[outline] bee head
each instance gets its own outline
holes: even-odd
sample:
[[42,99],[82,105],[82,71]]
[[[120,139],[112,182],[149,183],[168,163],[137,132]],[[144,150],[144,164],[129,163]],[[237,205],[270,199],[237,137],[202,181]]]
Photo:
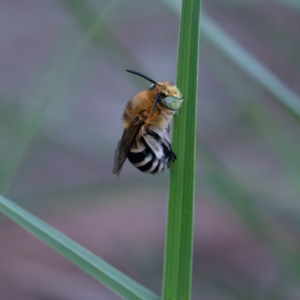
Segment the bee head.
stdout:
[[155,90],[156,94],[152,109],[152,116],[154,113],[155,109],[158,102],[169,110],[176,111],[180,108],[183,99],[182,95],[176,86],[171,84],[168,82],[159,83],[155,81],[147,76],[138,72],[130,70],[126,71],[137,75],[142,77],[151,82],[152,82],[152,84],[149,88],[149,90]]

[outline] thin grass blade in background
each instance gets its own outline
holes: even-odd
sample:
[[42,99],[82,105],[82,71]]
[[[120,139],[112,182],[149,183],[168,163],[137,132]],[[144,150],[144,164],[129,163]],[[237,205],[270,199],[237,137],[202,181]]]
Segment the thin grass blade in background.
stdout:
[[175,117],[173,131],[172,145],[177,157],[177,161],[172,167],[170,173],[168,215],[167,224],[164,269],[163,299],[190,299],[192,260],[193,230],[194,190],[194,183],[196,131],[197,76],[198,72],[200,6],[201,0],[183,0],[182,5],[178,55],[177,76],[177,85],[183,94],[185,100],[179,112],[179,116]]
[[61,67],[52,84],[40,99],[40,104],[32,119],[19,135],[19,137],[13,151],[10,154],[3,168],[3,172],[0,178],[0,192],[3,194],[7,192],[11,181],[17,169],[28,146],[35,134],[37,129],[41,122],[44,114],[54,97],[56,93],[62,86],[65,82],[67,77],[76,66],[86,50],[91,41],[96,37],[103,28],[102,27],[109,12],[115,7],[117,1],[110,1],[102,12],[90,25],[82,39],[74,50],[69,56]]
[[139,300],[158,300],[159,297],[110,265],[104,261],[66,236],[45,223],[9,200],[0,195],[0,211],[6,215],[48,245],[92,276],[96,279],[104,284],[113,291],[126,299]]
[[300,97],[290,89],[275,75],[245,49],[239,45],[236,41],[227,34],[211,19],[207,15],[202,15],[202,31],[206,36],[212,42],[237,65],[250,76],[266,89],[270,93],[274,96],[275,99],[300,121]]

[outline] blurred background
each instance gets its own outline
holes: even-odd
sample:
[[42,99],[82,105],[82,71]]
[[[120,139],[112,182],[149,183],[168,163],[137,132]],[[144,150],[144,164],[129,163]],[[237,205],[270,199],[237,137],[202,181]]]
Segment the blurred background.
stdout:
[[[0,5],[0,138],[0,183],[1,193],[55,227],[156,293],[161,294],[164,240],[168,187],[168,174],[150,176],[142,173],[126,162],[119,178],[112,175],[113,158],[116,145],[123,131],[121,116],[126,103],[133,95],[149,86],[148,82],[124,71],[130,69],[139,71],[158,81],[175,81],[179,18],[177,8],[163,1],[129,0],[82,0],[42,1],[1,0]],[[240,0],[203,0],[202,7],[198,104],[196,188],[193,299],[300,299],[300,123],[280,103],[272,91],[264,88],[262,80],[254,79],[215,42],[226,43],[220,32],[211,31],[211,25],[217,26],[277,77],[288,89],[300,95],[300,6],[297,0],[260,1]],[[116,295],[1,214],[0,221],[0,300],[69,300],[120,299]],[[233,46],[229,51],[236,59],[240,54]]]

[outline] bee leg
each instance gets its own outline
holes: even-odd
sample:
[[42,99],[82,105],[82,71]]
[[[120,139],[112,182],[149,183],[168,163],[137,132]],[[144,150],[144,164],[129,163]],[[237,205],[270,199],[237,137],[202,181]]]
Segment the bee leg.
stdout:
[[163,140],[162,138],[162,145],[164,145],[165,146],[166,156],[170,158],[168,159],[173,162],[178,158],[176,156],[172,149],[171,144],[167,136],[165,136]]
[[173,151],[172,153],[172,161],[174,162],[177,158],[177,157]]

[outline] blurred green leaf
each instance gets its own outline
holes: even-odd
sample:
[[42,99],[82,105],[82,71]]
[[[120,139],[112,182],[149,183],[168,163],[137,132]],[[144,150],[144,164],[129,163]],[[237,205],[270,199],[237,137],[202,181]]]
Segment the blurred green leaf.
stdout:
[[72,240],[39,219],[4,197],[0,195],[0,210],[6,215],[41,240],[46,244],[68,259],[102,283],[118,294],[126,299],[141,300],[157,300],[160,298],[150,291],[128,277],[95,255]]
[[245,72],[252,78],[265,88],[268,92],[272,94],[277,101],[281,104],[300,121],[300,97],[291,90],[274,74],[265,66],[227,34],[211,19],[207,16],[203,14],[202,18],[201,29],[204,35],[214,43],[216,47],[217,47]]
[[5,193],[14,174],[22,158],[40,123],[45,112],[53,99],[55,94],[62,86],[64,84],[67,77],[76,66],[80,59],[83,55],[91,41],[95,38],[102,29],[103,23],[109,12],[115,4],[115,1],[110,1],[100,15],[96,17],[87,29],[85,34],[82,39],[78,44],[78,45],[68,57],[65,63],[61,67],[55,77],[55,79],[51,86],[45,92],[39,102],[40,104],[31,121],[25,126],[20,134],[13,151],[10,154],[3,168],[0,180],[0,192]]
[[[130,64],[130,68],[139,70],[143,69],[134,56],[123,44],[118,37],[115,36],[115,33],[107,23],[101,23],[101,31],[99,26],[99,28],[91,38],[91,42],[102,48],[100,49],[106,48],[108,53],[111,57],[114,63],[125,70]],[[97,11],[93,7],[88,1],[80,0],[61,0],[61,1],[73,15],[77,23],[81,26],[83,30],[88,32],[93,24],[95,24],[99,18]],[[111,16],[106,9],[101,11],[100,16],[106,18]],[[107,5],[110,10],[113,5],[111,1],[107,1]]]

